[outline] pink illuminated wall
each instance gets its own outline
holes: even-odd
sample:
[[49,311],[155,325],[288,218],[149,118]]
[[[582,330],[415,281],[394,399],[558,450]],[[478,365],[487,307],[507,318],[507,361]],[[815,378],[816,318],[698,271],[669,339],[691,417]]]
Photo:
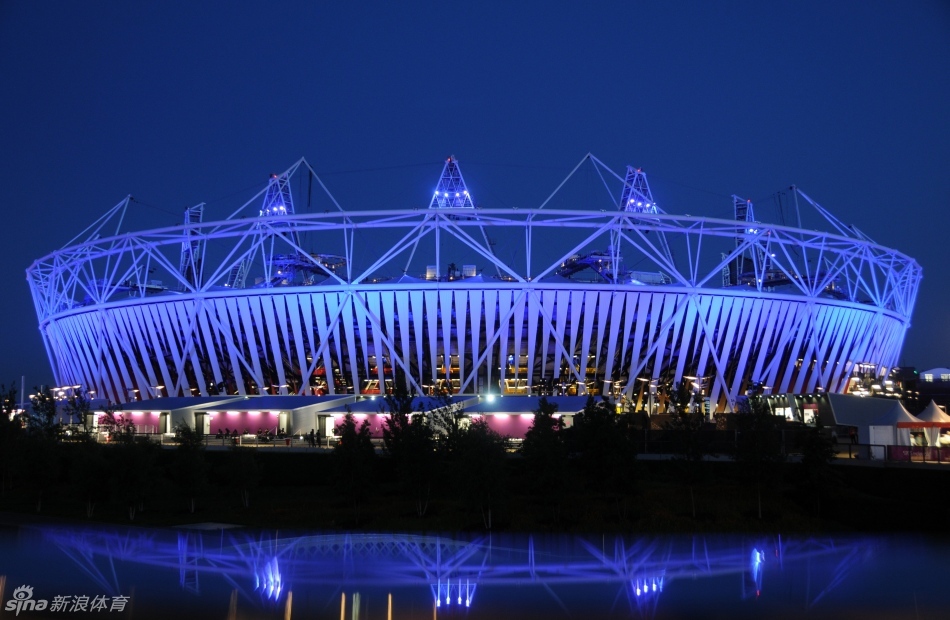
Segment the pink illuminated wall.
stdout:
[[[371,414],[353,413],[358,428],[365,420],[369,423],[371,435],[374,438],[382,439],[386,419],[390,416],[373,413]],[[343,424],[344,417],[334,417],[334,426],[339,436],[339,427]]]
[[531,426],[534,418],[533,414],[529,415],[513,414],[495,414],[480,416],[480,419],[486,420],[490,429],[502,436],[507,436],[514,439],[523,439],[527,431]]
[[[136,433],[153,433],[164,432],[164,429],[160,427],[160,413],[154,412],[117,412],[116,417],[121,417],[124,419],[131,419],[135,427]],[[97,424],[102,422],[102,417],[99,415]]]
[[259,429],[264,429],[276,434],[278,427],[279,414],[275,412],[216,412],[210,419],[210,433],[214,436],[220,429],[223,433],[226,428],[232,431],[237,430],[240,435],[247,429],[253,434],[257,434]]

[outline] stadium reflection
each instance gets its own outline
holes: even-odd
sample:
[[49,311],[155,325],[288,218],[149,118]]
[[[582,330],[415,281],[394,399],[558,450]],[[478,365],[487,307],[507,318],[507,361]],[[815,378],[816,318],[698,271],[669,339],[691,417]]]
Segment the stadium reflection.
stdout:
[[[130,596],[134,617],[157,617],[174,609],[177,616],[300,617],[395,618],[446,616],[495,617],[673,617],[714,611],[739,616],[768,613],[806,613],[813,617],[829,617],[873,605],[878,610],[912,604],[911,591],[921,607],[946,609],[947,593],[935,585],[930,595],[925,593],[929,556],[937,563],[944,553],[922,540],[872,538],[707,536],[661,537],[526,535],[464,536],[389,534],[291,534],[234,529],[182,530],[43,526],[22,528],[0,539],[0,571],[9,586],[30,585],[46,599],[61,594]],[[915,569],[900,572],[903,562]]]

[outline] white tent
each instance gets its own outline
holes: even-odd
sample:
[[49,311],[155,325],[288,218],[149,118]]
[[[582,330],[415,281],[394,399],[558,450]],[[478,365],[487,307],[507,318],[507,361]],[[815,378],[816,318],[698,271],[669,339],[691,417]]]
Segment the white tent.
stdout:
[[906,410],[898,400],[887,413],[875,419],[870,425],[871,444],[910,446],[910,428],[922,428],[926,425]]
[[[928,444],[931,446],[941,446],[940,438],[945,429],[950,429],[950,415],[943,411],[932,399],[927,407],[917,417],[927,429]],[[944,436],[950,439],[950,434]]]

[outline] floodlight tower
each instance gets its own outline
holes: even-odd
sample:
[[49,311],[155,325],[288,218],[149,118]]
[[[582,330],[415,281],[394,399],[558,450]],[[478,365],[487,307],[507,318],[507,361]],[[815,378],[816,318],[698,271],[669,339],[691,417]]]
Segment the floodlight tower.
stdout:
[[[619,207],[621,211],[632,213],[657,214],[662,212],[657,206],[652,196],[646,174],[642,169],[633,167],[628,165],[620,200]],[[672,265],[672,254],[663,233],[659,231],[658,236],[659,249]],[[618,239],[611,244],[617,246]]]
[[[743,275],[751,272],[755,274],[769,272],[770,262],[767,253],[761,250],[753,250],[747,249],[736,256],[732,262],[732,269],[727,265],[723,272],[724,278],[723,285],[734,285],[743,283]],[[736,229],[740,232],[735,239],[736,249],[748,242],[748,236],[757,232],[756,226],[750,226],[755,220],[753,205],[752,201],[732,195],[735,221],[743,223]]]
[[[204,240],[198,236],[193,228],[188,228],[185,233],[186,239],[182,243],[180,267],[179,272],[185,280],[179,285],[179,290],[183,292],[187,291],[189,286],[200,287],[202,278],[202,264]],[[191,226],[201,224],[205,202],[185,210],[184,215],[184,226]]]
[[641,213],[657,213],[657,208],[651,193],[646,175],[641,169],[628,166],[619,208],[623,211]]
[[[294,215],[293,202],[289,184],[289,174],[279,174],[271,174],[259,214],[260,220],[257,228],[268,228],[272,232],[261,236],[261,243],[264,259],[264,282],[271,283],[275,277],[272,275],[274,259],[280,257],[283,262],[293,263],[292,258],[301,250],[296,227],[291,222],[281,222],[285,217]],[[225,285],[232,288],[243,288],[257,248],[232,267]],[[274,254],[274,242],[276,237],[286,235],[285,240],[293,246],[293,254],[289,262],[285,256]]]
[[[457,159],[453,156],[449,156],[446,160],[439,180],[429,205],[430,210],[456,209],[475,210],[475,206],[471,195],[464,181]],[[441,270],[439,232],[440,226],[436,226],[436,272],[435,277],[441,277]],[[479,226],[484,245],[484,252],[493,255],[493,244],[483,227]],[[419,242],[418,238],[409,257],[409,263],[411,261]],[[467,215],[468,219],[479,219]],[[501,270],[495,265],[500,275]]]
[[429,206],[430,209],[439,208],[474,208],[473,202],[467,189],[456,159],[451,155],[446,161],[439,181]]

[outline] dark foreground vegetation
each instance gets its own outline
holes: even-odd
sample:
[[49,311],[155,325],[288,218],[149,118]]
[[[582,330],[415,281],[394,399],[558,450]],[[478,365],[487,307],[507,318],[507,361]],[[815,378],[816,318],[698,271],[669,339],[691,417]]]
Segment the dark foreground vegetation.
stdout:
[[[617,500],[582,486],[564,485],[556,492],[562,504],[555,512],[550,495],[532,480],[523,457],[506,457],[503,467],[507,490],[495,508],[492,526],[494,531],[631,532],[672,533],[772,531],[785,533],[802,532],[942,531],[950,512],[934,499],[934,490],[950,487],[950,473],[894,468],[833,467],[836,488],[823,500],[821,516],[816,514],[812,493],[797,480],[798,464],[782,465],[782,482],[766,490],[762,520],[757,517],[757,499],[737,464],[726,462],[705,463],[705,481],[695,487],[697,517],[693,518],[689,493],[682,485],[675,461],[638,461],[636,484],[625,500],[625,512],[618,511]],[[71,481],[70,471],[78,454],[64,454],[58,474],[45,489],[41,511],[37,511],[38,489],[24,484],[6,488],[0,500],[0,511],[99,522],[161,526],[214,522],[283,529],[410,531],[485,531],[481,513],[447,471],[433,491],[426,515],[419,517],[415,499],[406,495],[389,458],[379,458],[371,470],[377,481],[367,492],[358,515],[333,478],[333,459],[330,453],[270,453],[251,456],[261,477],[249,494],[235,482],[234,454],[210,452],[205,455],[208,477],[191,513],[191,502],[176,485],[173,450],[155,451],[147,478],[133,494],[121,486],[132,473],[119,470],[128,466],[125,454],[107,454],[92,497],[97,502],[89,517],[89,488]],[[128,497],[135,497],[135,520],[130,520]]]
[[335,448],[299,452],[257,451],[250,447],[209,451],[189,427],[178,428],[176,448],[164,449],[135,435],[119,420],[112,419],[112,442],[102,445],[80,431],[66,438],[60,430],[45,424],[44,402],[36,403],[26,422],[0,416],[0,511],[87,521],[164,526],[211,522],[280,529],[408,531],[420,532],[475,531],[681,533],[704,532],[854,532],[895,531],[940,532],[950,512],[939,499],[950,486],[950,472],[896,467],[861,467],[833,464],[830,440],[819,428],[804,431],[798,439],[800,458],[788,463],[775,417],[754,405],[736,419],[731,460],[710,461],[713,433],[703,426],[701,416],[682,409],[663,424],[660,442],[674,457],[665,461],[637,457],[650,423],[632,413],[618,415],[608,404],[592,400],[570,428],[564,428],[544,400],[525,441],[516,452],[481,422],[450,406],[429,415],[412,415],[409,398],[387,398],[390,417],[385,430],[385,451],[374,450],[366,427],[347,416]]

